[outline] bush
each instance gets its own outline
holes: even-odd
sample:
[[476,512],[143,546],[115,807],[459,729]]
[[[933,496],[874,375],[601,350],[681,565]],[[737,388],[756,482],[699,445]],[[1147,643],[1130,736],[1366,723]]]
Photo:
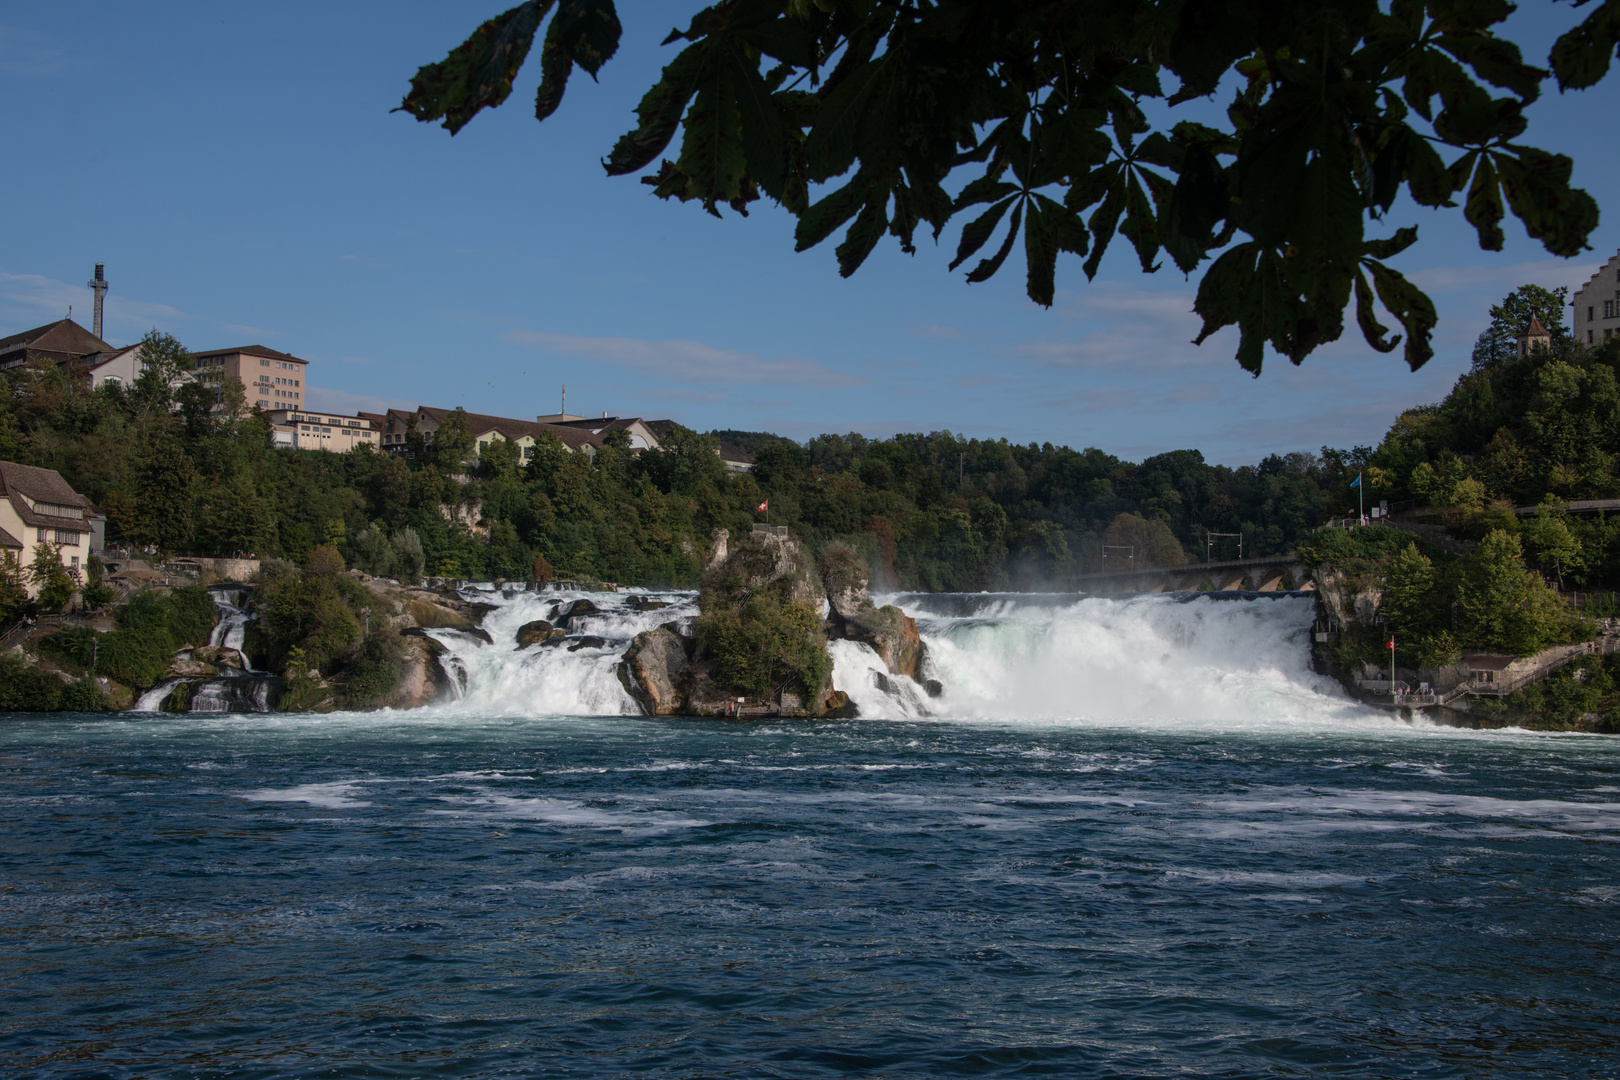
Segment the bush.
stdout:
[[105,705],[104,697],[95,679],[88,677],[84,677],[64,687],[60,699],[59,707],[62,711],[85,712],[91,713],[104,711]]
[[25,663],[16,653],[0,652],[0,712],[51,712],[60,709],[65,686],[56,676],[44,673]]
[[403,660],[405,649],[404,639],[384,626],[374,630],[345,661],[344,678],[338,694],[339,703],[348,708],[378,708],[398,683],[404,670]]
[[361,638],[361,628],[354,614],[345,603],[339,587],[340,581],[353,584],[352,580],[325,576],[310,577],[307,572],[302,576],[281,578],[263,588],[258,601],[261,625],[271,644],[281,656],[288,656],[294,648],[302,648],[310,670],[325,671]]
[[172,640],[172,648],[206,645],[217,619],[217,607],[207,590],[199,586],[187,586],[173,589],[167,596],[151,591],[139,592],[115,617],[120,630],[151,632],[166,631]]

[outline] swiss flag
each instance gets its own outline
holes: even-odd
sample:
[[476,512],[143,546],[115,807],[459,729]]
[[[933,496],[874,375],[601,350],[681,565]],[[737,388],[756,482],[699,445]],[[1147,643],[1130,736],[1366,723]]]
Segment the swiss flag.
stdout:
[[1394,650],[1396,646],[1395,640],[1392,637],[1387,644],[1387,647],[1392,650]]
[[768,500],[761,502],[757,508],[757,512],[768,512]]

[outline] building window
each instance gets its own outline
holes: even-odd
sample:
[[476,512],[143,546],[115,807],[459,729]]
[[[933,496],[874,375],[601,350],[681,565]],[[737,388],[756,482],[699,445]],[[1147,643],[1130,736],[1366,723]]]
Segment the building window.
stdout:
[[269,367],[271,362],[266,359],[261,359],[261,367]]
[[70,557],[70,565],[74,570],[78,569],[79,563],[79,557],[75,555]]

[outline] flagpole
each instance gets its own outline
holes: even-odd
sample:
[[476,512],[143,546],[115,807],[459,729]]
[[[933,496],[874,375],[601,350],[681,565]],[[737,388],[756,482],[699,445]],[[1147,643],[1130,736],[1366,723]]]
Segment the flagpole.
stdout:
[[1356,484],[1358,492],[1358,524],[1365,521],[1364,496],[1364,490],[1361,481],[1363,476],[1358,472],[1357,482]]

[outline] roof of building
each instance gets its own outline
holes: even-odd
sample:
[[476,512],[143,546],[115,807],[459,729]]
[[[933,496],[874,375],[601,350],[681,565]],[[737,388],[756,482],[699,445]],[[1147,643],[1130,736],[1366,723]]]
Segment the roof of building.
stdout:
[[97,367],[111,362],[139,349],[141,343],[137,343],[120,348],[111,348],[105,352],[90,355],[83,358],[86,363],[92,367]]
[[0,529],[0,548],[16,549],[21,550],[24,545],[4,529]]
[[0,461],[0,494],[8,498],[25,525],[85,533],[91,528],[85,518],[66,518],[40,514],[21,498],[12,498],[13,494],[26,496],[28,500],[63,506],[78,506],[90,509],[94,506],[73,490],[56,471],[17,463]]
[[194,357],[200,358],[234,354],[242,354],[305,364],[310,361],[260,345],[249,345],[237,347],[210,350],[192,353]]
[[1539,336],[1550,336],[1549,331],[1540,323],[1539,318],[1533,315],[1529,325],[1524,332],[1524,336],[1530,337]]
[[[470,433],[475,439],[494,431],[498,432],[504,437],[515,441],[525,437],[538,438],[545,433],[553,434],[572,449],[585,445],[600,447],[604,444],[600,435],[573,425],[546,424],[482,414],[466,413]],[[454,410],[420,406],[415,410],[390,410],[390,414],[397,414],[406,419],[413,413],[425,414],[441,425]]]
[[1476,671],[1486,670],[1493,671],[1500,671],[1504,670],[1517,660],[1516,656],[1505,654],[1479,653],[1472,653],[1463,655],[1464,664],[1471,670]]
[[67,354],[76,358],[111,351],[113,347],[71,319],[64,319],[0,339],[0,356],[29,350]]
[[[1577,297],[1584,292],[1600,279],[1603,275],[1616,261],[1620,261],[1620,251],[1611,257],[1573,294]],[[1572,298],[1571,304],[1572,306],[1579,301]]]
[[735,445],[722,440],[719,449],[719,454],[722,460],[742,464],[751,465],[755,464],[755,456]]

